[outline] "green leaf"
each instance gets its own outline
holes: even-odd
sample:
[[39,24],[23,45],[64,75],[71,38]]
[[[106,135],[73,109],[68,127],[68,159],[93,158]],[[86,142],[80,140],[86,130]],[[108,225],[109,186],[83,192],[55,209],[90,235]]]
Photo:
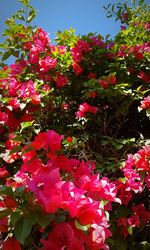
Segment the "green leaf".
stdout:
[[39,213],[37,213],[37,222],[41,227],[45,228],[51,221],[55,219],[55,215],[53,214],[47,215]]
[[27,23],[29,23],[33,20],[36,15],[36,13],[34,9],[32,9],[29,13],[27,20]]
[[32,126],[34,122],[34,119],[33,121],[27,122],[22,122],[21,124],[21,128],[20,132],[21,132],[25,129]]
[[26,6],[28,5],[30,0],[19,0],[20,2]]
[[128,232],[131,236],[133,232],[133,229],[130,225],[128,228]]
[[139,3],[139,5],[142,5],[144,2],[144,0],[140,0]]
[[2,57],[2,61],[4,61],[8,59],[10,57],[11,53],[10,51],[6,51],[3,55]]
[[75,219],[75,224],[76,228],[83,231],[87,231],[90,227],[90,225],[82,225],[76,220]]
[[0,186],[0,196],[2,194],[6,194],[12,196],[13,195],[13,191],[11,187],[4,186]]
[[16,226],[15,225],[20,218],[21,216],[20,212],[13,212],[10,216],[10,221],[12,224],[12,225]]
[[21,151],[22,147],[23,146],[16,146],[10,151],[10,155],[11,154]]
[[10,214],[11,212],[11,210],[10,209],[6,209],[2,211],[0,211],[0,219],[4,218]]
[[22,245],[24,244],[27,237],[31,232],[33,224],[32,220],[28,218],[24,217],[24,218],[19,219],[15,225],[14,232],[16,238]]
[[23,16],[19,14],[15,16],[17,17],[16,18],[20,20],[25,21],[25,20],[24,16]]

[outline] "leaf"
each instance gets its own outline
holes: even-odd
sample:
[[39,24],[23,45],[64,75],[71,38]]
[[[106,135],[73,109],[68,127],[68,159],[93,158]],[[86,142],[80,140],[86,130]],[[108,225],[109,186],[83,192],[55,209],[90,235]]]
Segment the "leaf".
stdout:
[[17,17],[16,18],[20,20],[25,21],[25,20],[24,16],[23,16],[19,14],[15,16]]
[[51,214],[50,215],[46,215],[39,213],[37,213],[37,222],[41,227],[45,228],[51,221],[55,219],[55,215]]
[[84,226],[80,224],[77,220],[75,220],[75,224],[76,228],[83,231],[87,231],[90,227],[90,225],[84,225]]
[[142,5],[144,2],[144,0],[140,0],[139,3],[139,5]]
[[33,20],[36,15],[36,13],[34,9],[32,9],[29,13],[29,15],[27,19],[27,23],[29,23]]
[[128,232],[131,236],[133,232],[133,229],[130,225],[128,228]]
[[10,154],[17,153],[15,152],[20,152],[22,148],[22,146],[15,146],[10,152]]
[[21,132],[25,129],[32,126],[34,122],[34,119],[33,121],[27,122],[22,122],[21,124],[21,128],[20,132]]
[[20,2],[26,6],[28,5],[30,0],[19,0],[19,2]]
[[30,218],[23,217],[25,218],[21,218],[20,221],[19,219],[15,225],[14,232],[16,238],[22,245],[24,244],[27,237],[31,232],[33,224],[32,220],[28,219]]
[[12,225],[16,226],[15,225],[20,218],[21,216],[22,215],[18,212],[13,212],[10,216],[10,221],[12,224]]
[[8,59],[10,57],[11,53],[10,51],[6,51],[3,55],[2,57],[2,61],[4,61]]
[[10,209],[6,209],[2,211],[0,211],[0,219],[4,218],[10,214],[11,212],[11,210]]

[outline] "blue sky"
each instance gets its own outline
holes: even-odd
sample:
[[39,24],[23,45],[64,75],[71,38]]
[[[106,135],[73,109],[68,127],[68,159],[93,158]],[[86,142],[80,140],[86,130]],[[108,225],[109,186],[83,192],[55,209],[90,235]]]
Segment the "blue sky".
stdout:
[[[50,33],[50,37],[53,43],[54,36],[55,38],[58,30],[62,31],[71,27],[75,29],[76,34],[86,34],[89,32],[96,32],[104,36],[107,34],[111,34],[113,37],[119,30],[121,26],[112,19],[107,19],[104,11],[102,6],[106,5],[111,2],[112,3],[119,2],[116,0],[30,0],[31,5],[32,5],[38,10],[37,16],[33,23],[39,27],[41,27],[49,33]],[[4,28],[4,21],[8,18],[19,9],[22,5],[16,0],[0,0],[0,34]]]
[[[120,24],[115,22],[113,19],[106,19],[106,14],[103,9],[103,6],[112,3],[116,3],[120,0],[30,0],[31,5],[32,5],[38,10],[37,16],[33,23],[35,25],[42,28],[48,32],[53,43],[54,36],[55,38],[58,30],[62,31],[71,27],[75,29],[77,34],[86,34],[89,32],[96,32],[104,36],[107,34],[111,34],[112,38],[120,29]],[[0,35],[4,29],[4,21],[19,9],[23,6],[16,0],[0,0]],[[150,0],[144,0],[148,4]]]

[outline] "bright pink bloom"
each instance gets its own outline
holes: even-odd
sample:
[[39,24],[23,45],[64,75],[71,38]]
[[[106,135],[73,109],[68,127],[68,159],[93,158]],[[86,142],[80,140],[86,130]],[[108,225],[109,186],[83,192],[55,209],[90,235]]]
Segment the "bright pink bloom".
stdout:
[[146,109],[150,108],[150,96],[148,96],[144,98],[141,102],[140,108],[145,109]]
[[4,113],[6,112],[1,112],[0,110],[0,124],[4,125],[5,124],[7,123],[8,119],[8,114]]
[[37,135],[32,143],[32,146],[38,150],[42,149],[43,148],[47,150],[49,150],[50,149],[52,153],[53,153],[61,148],[61,141],[62,141],[64,137],[61,135],[57,133],[53,130],[48,130],[50,131],[44,132],[42,134],[42,132]]
[[28,60],[30,64],[38,64],[39,60],[39,52],[37,48],[36,47],[32,47],[28,55]]
[[19,60],[21,61],[14,63],[16,64],[11,64],[10,67],[11,71],[10,69],[10,74],[11,76],[15,76],[22,73],[22,72],[25,68],[27,65],[27,61],[23,60]]
[[87,102],[83,103],[79,105],[79,109],[76,113],[76,117],[79,118],[84,117],[87,112],[89,113],[96,114],[98,110],[98,108],[94,106],[92,106],[88,104],[86,103]]
[[35,158],[36,154],[36,151],[35,150],[31,150],[25,153],[23,153],[22,158],[24,163],[26,163],[30,161],[34,158]]
[[11,77],[8,82],[8,93],[9,97],[14,97],[18,96],[18,91],[21,85],[21,82],[17,80],[16,79]]
[[145,179],[145,182],[148,189],[150,188],[150,174],[148,174]]
[[40,70],[42,72],[47,72],[52,69],[55,69],[57,65],[57,63],[56,59],[52,58],[51,58],[48,56],[47,56],[44,58],[39,60]]
[[17,98],[13,98],[9,101],[9,105],[13,108],[11,109],[15,109],[14,110],[19,108],[20,107],[20,103],[18,99]]
[[37,47],[39,51],[43,51],[46,47],[46,46],[50,46],[50,41],[49,34],[42,29],[43,28],[38,28],[34,36],[33,37],[34,43],[36,47]]
[[100,225],[94,224],[96,225],[92,225],[93,230],[92,231],[92,240],[89,245],[90,245],[91,248],[89,249],[93,250],[91,249],[98,250],[100,249],[107,250],[105,249],[109,250],[109,248],[106,244],[105,246],[105,240],[111,236],[112,235],[110,230],[106,227],[108,227],[108,225],[105,227],[104,225]]

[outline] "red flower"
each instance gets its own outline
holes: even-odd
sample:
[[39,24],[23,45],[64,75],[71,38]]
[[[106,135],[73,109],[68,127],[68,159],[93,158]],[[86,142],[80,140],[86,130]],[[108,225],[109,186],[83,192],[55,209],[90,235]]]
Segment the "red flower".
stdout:
[[97,75],[92,72],[91,71],[88,75],[88,78],[93,79],[96,77],[96,76]]
[[32,146],[36,148],[38,150],[42,149],[43,148],[47,150],[50,149],[53,153],[61,148],[61,142],[63,138],[63,136],[57,133],[53,130],[49,130],[49,131],[41,133],[40,133],[37,135],[32,143]]
[[3,243],[2,250],[21,250],[21,247],[18,241],[13,237],[9,238]]
[[73,137],[69,136],[71,137],[67,137],[67,141],[70,143],[74,142],[73,141]]
[[3,200],[4,203],[6,208],[13,209],[17,208],[18,205],[15,199],[12,197],[8,195],[3,196],[4,199]]
[[73,68],[75,73],[77,76],[83,72],[83,68],[76,63],[74,61],[73,66]]
[[72,228],[69,224],[70,223],[59,223],[61,224],[56,224],[53,230],[48,236],[48,240],[41,240],[41,243],[43,243],[43,248],[40,250],[58,250],[63,249],[72,250],[72,243],[73,243],[75,239],[74,238],[74,232]]
[[99,80],[98,81],[99,85],[105,89],[109,87],[109,85],[107,81],[105,80],[101,80],[103,79]]
[[57,88],[58,87],[62,87],[66,85],[67,85],[68,81],[68,80],[64,75],[59,73],[58,75],[57,73],[57,77],[55,81],[56,81]]
[[9,176],[9,174],[7,170],[6,171],[5,167],[1,168],[0,169],[0,179],[3,178],[5,178]]
[[[3,217],[5,218],[0,219],[0,233],[6,233],[8,230],[8,217]],[[2,208],[3,207],[3,203],[0,202],[0,207]]]

